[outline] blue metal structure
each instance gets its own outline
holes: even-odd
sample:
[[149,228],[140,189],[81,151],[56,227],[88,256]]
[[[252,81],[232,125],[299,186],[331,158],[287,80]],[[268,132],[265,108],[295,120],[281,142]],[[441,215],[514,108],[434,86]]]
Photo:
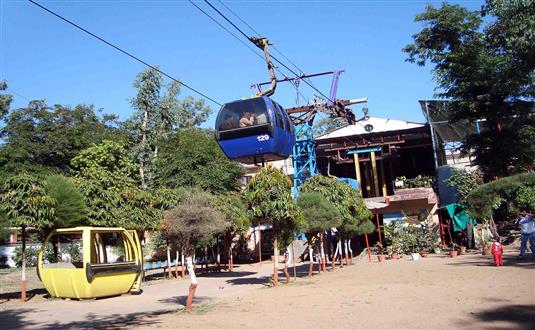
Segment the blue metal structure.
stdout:
[[[310,177],[318,173],[316,159],[315,142],[313,132],[313,123],[318,109],[316,107],[307,115],[306,120],[302,121],[295,120],[294,123],[296,126],[296,142],[293,151],[294,182],[293,189],[294,196],[298,196],[302,184]],[[343,70],[336,70],[332,72],[333,78],[329,95],[327,102],[323,107],[327,108],[335,105],[334,101],[336,97],[339,77]]]
[[284,109],[278,103],[265,96],[244,100],[240,100],[224,104],[219,112],[216,122],[216,138],[221,148],[228,158],[247,164],[256,164],[288,158],[291,154],[295,141],[295,129]]

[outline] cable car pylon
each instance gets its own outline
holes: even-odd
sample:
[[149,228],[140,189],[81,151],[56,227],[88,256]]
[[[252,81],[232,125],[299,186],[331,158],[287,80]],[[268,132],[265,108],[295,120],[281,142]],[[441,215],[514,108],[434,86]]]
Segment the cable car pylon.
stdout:
[[[356,122],[369,119],[366,111],[361,119],[356,119],[355,115],[352,110],[346,107],[353,104],[365,103],[369,100],[367,98],[349,99],[337,99],[336,97],[339,79],[344,70],[330,71],[312,74],[305,74],[295,77],[287,77],[283,79],[277,80],[277,82],[296,81],[314,77],[333,74],[333,77],[329,95],[326,102],[289,108],[284,109],[295,128],[295,137],[296,141],[293,148],[292,157],[294,170],[293,189],[293,193],[296,198],[299,193],[300,189],[304,182],[310,177],[318,173],[316,158],[316,143],[314,138],[313,129],[314,120],[316,115],[319,111],[327,112],[336,117],[345,119],[349,125],[355,124]],[[251,85],[261,93],[262,86],[270,84],[270,82],[264,82]]]

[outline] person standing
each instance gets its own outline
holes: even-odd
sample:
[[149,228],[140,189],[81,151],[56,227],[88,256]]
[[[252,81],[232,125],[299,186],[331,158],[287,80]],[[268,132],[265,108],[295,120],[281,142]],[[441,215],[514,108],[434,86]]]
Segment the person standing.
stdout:
[[530,246],[533,257],[535,257],[535,222],[533,214],[524,211],[520,213],[521,216],[517,222],[520,227],[521,233],[521,240],[520,253],[519,258],[524,258],[528,240],[530,241]]
[[503,251],[503,247],[499,240],[499,238],[496,238],[496,239],[492,245],[491,251],[494,258],[494,262],[496,266],[503,266],[503,257],[502,259]]

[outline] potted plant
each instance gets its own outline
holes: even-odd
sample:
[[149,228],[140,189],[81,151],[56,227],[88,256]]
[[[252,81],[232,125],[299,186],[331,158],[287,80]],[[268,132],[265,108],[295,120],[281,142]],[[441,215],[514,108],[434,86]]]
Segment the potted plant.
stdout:
[[450,257],[457,257],[458,253],[458,249],[457,251],[458,245],[456,243],[452,243],[452,247],[450,251]]
[[383,262],[385,261],[385,257],[383,253],[383,245],[379,242],[378,242],[374,245],[378,248],[378,252],[379,254],[377,255],[378,259],[379,262]]

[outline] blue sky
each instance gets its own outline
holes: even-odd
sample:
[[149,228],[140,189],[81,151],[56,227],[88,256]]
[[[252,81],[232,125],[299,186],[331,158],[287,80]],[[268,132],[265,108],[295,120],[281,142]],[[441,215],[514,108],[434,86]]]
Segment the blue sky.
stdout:
[[[338,92],[338,98],[369,98],[368,108],[372,116],[418,121],[424,121],[416,101],[433,97],[434,87],[429,67],[423,68],[404,62],[405,56],[400,50],[422,26],[413,21],[415,15],[424,10],[426,3],[440,5],[440,1],[224,1],[227,5],[257,30],[267,36],[282,52],[307,73],[341,69],[347,70],[341,77]],[[44,5],[152,64],[159,65],[163,71],[182,80],[222,103],[253,95],[250,84],[268,79],[265,63],[186,1],[38,1]],[[136,95],[131,83],[144,66],[72,27],[26,1],[1,0],[0,5],[0,79],[6,79],[15,99],[14,107],[26,106],[28,99],[44,99],[50,104],[92,104],[108,113],[115,113],[125,120],[132,112],[128,99]],[[280,84],[274,97],[285,107],[295,106],[295,89],[289,84]],[[313,79],[314,84],[324,93],[329,94],[330,77]],[[478,10],[484,1],[456,1],[467,7]],[[302,83],[299,91],[311,98],[315,92]],[[219,105],[209,104],[215,112],[205,126],[212,126]],[[203,2],[196,2],[216,17]],[[237,23],[242,23],[230,13],[224,12]],[[217,0],[211,0],[214,5],[225,10]],[[244,31],[253,34],[245,25],[240,24]],[[181,96],[192,94],[184,88]]]

